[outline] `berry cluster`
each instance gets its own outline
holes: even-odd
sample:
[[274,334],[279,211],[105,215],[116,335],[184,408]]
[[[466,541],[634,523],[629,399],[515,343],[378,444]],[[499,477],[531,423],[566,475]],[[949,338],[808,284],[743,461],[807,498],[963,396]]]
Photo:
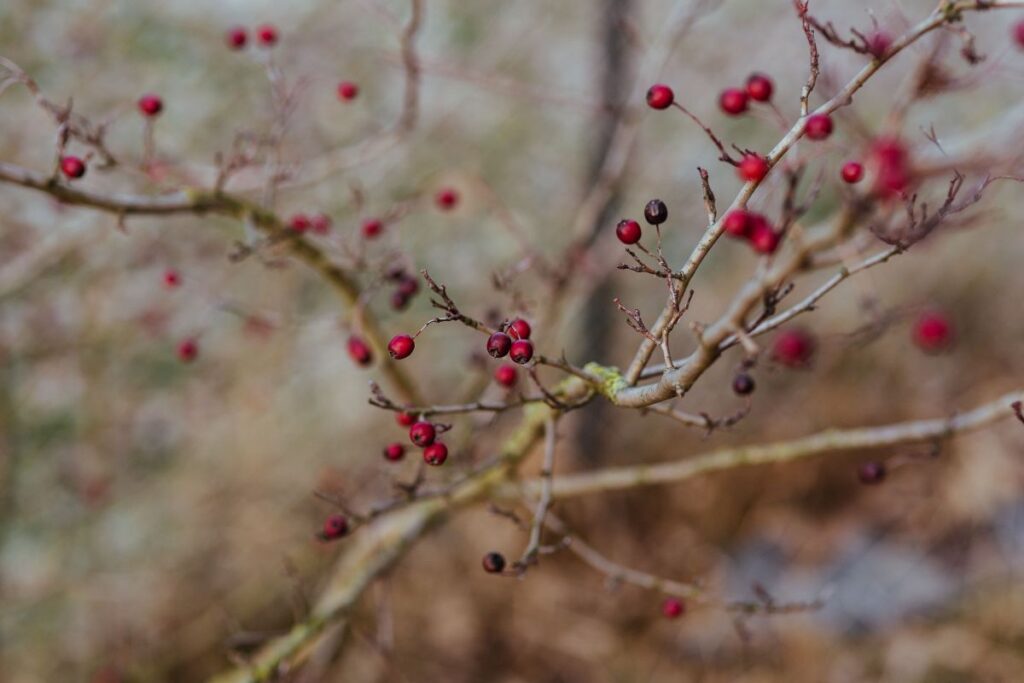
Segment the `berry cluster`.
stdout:
[[723,220],[723,230],[730,236],[737,239],[746,240],[755,252],[766,255],[773,254],[778,248],[782,239],[782,235],[764,215],[742,209],[736,209],[727,213]]
[[329,233],[333,223],[330,217],[322,213],[309,214],[301,213],[296,213],[291,216],[287,222],[288,229],[295,233],[300,234],[308,232],[319,235],[325,235]]

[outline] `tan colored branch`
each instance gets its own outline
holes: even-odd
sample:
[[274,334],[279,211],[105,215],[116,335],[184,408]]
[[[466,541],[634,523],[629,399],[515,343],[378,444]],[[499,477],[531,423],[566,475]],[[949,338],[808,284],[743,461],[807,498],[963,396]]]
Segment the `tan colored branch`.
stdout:
[[[1014,415],[1013,403],[1024,400],[1024,390],[1018,390],[964,413],[950,417],[899,423],[883,426],[852,429],[832,429],[798,439],[770,444],[725,449],[681,460],[657,464],[614,468],[573,475],[562,475],[554,482],[553,493],[555,499],[683,481],[707,473],[755,465],[784,463],[834,452],[872,449],[926,441],[947,439],[960,433],[976,430]],[[522,493],[535,496],[542,483],[534,479],[501,494],[512,496]]]
[[[63,183],[48,176],[10,163],[0,162],[0,183],[14,184],[49,194],[67,204],[94,208],[121,216],[132,215],[178,215],[214,213],[248,221],[264,234],[287,245],[294,255],[318,273],[349,306],[357,306],[360,290],[351,274],[333,262],[312,242],[286,229],[276,215],[245,199],[227,193],[192,189],[157,195],[118,193],[101,193]],[[386,341],[374,318],[364,314],[362,321],[363,334],[374,350],[382,371],[400,393],[403,401],[418,403],[423,402],[410,378],[389,357],[386,350]]]
[[[256,683],[269,680],[300,665],[315,648],[315,644],[328,625],[342,622],[364,590],[374,580],[386,573],[413,543],[455,510],[488,498],[496,487],[511,480],[519,463],[529,454],[545,432],[545,426],[557,417],[558,411],[544,404],[537,404],[526,409],[523,420],[515,432],[506,440],[494,465],[465,480],[441,496],[433,496],[399,507],[368,522],[349,541],[336,567],[331,573],[331,583],[321,595],[309,617],[292,628],[289,633],[268,643],[244,666],[214,679],[213,683]],[[567,379],[554,390],[562,400],[577,401],[589,393],[584,381],[573,377]]]

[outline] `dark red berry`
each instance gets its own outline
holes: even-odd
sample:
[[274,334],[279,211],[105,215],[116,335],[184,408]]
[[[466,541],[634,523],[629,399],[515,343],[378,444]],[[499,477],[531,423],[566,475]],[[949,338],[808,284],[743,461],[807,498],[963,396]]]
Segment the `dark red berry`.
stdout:
[[520,365],[528,363],[532,357],[534,352],[533,345],[529,340],[516,340],[512,345],[510,349],[509,356],[511,360]]
[[517,369],[513,365],[503,364],[496,369],[494,375],[495,380],[498,384],[507,388],[511,388],[517,383],[518,375]]
[[532,329],[530,325],[525,319],[517,318],[508,325],[507,332],[512,339],[529,339],[532,333]]
[[396,421],[398,425],[404,427],[408,427],[412,425],[416,420],[416,416],[412,414],[405,412],[397,412],[396,415]]
[[410,301],[410,298],[400,291],[396,290],[390,295],[390,304],[393,310],[400,311],[404,310],[408,305]]
[[928,311],[921,314],[914,323],[913,332],[913,341],[920,349],[928,353],[938,353],[948,350],[952,345],[954,336],[952,323],[944,313],[937,311]]
[[160,114],[163,109],[163,103],[161,98],[154,94],[144,94],[137,102],[138,110],[145,116],[150,117],[154,117]]
[[343,537],[348,533],[349,527],[347,518],[339,514],[328,516],[324,522],[321,537],[324,540],[334,540]]
[[669,86],[662,84],[655,84],[648,89],[646,96],[646,100],[649,107],[658,110],[663,110],[671,106],[674,101],[674,94],[672,90]]
[[755,154],[745,154],[737,167],[737,173],[742,180],[750,182],[760,182],[767,174],[770,168],[767,160],[762,156]]
[[260,46],[268,48],[273,47],[278,41],[278,32],[275,26],[268,24],[259,26],[256,30],[256,36]]
[[851,184],[854,184],[858,182],[863,178],[864,170],[863,165],[858,162],[852,161],[844,164],[841,170],[841,176],[844,182]]
[[867,39],[867,48],[869,53],[876,59],[880,59],[885,56],[892,44],[892,38],[886,31],[878,30],[869,35]]
[[858,468],[858,477],[861,483],[868,485],[878,484],[885,480],[887,472],[885,464],[878,461],[869,461],[861,464]]
[[756,386],[754,379],[748,374],[743,371],[735,376],[732,385],[733,391],[739,395],[749,395],[755,390]]
[[739,115],[747,111],[748,105],[748,95],[746,91],[736,88],[728,88],[721,93],[719,99],[720,108],[727,114],[733,116]]
[[297,233],[303,233],[309,229],[311,225],[309,217],[304,214],[300,213],[292,216],[289,220],[288,225],[289,229]]
[[361,232],[364,237],[368,239],[373,239],[380,235],[383,231],[384,226],[382,221],[373,218],[364,220],[361,226]]
[[416,445],[420,447],[425,447],[434,443],[436,436],[436,430],[433,424],[425,421],[418,421],[411,426],[409,432],[410,440]]
[[388,350],[391,357],[396,360],[403,359],[411,355],[415,347],[414,339],[410,335],[401,334],[395,336],[389,341]]
[[494,358],[500,358],[506,356],[510,351],[512,344],[512,340],[509,335],[502,332],[495,332],[487,339],[486,347],[488,354]]
[[634,220],[626,219],[621,219],[616,226],[616,235],[620,242],[627,245],[638,243],[642,236],[642,232],[640,224]]
[[1024,48],[1024,20],[1020,20],[1014,27],[1013,32],[1014,39],[1020,48]]
[[663,615],[669,619],[675,619],[681,617],[685,612],[685,603],[681,600],[677,598],[666,598],[662,604],[661,610]]
[[799,367],[806,366],[813,356],[816,346],[816,341],[810,333],[801,329],[785,330],[776,337],[773,349],[773,358],[778,362],[788,367]]
[[746,85],[746,92],[751,99],[761,102],[766,102],[770,100],[773,94],[774,86],[772,79],[764,74],[755,73],[749,76]]
[[383,451],[383,454],[386,460],[394,462],[402,459],[405,454],[405,447],[400,443],[394,442],[386,446]]
[[828,114],[813,114],[807,120],[805,126],[805,132],[807,137],[812,140],[823,140],[829,137],[833,131],[833,122],[831,118]]
[[163,281],[165,286],[170,289],[178,287],[181,283],[181,277],[179,272],[172,268],[168,268],[163,275]]
[[665,222],[668,216],[668,212],[666,204],[661,199],[652,199],[645,205],[644,214],[645,220],[651,225],[659,225]]
[[70,179],[77,179],[82,177],[86,171],[86,165],[84,161],[78,157],[74,156],[65,156],[61,158],[60,166],[64,175]]
[[489,552],[482,559],[482,565],[484,570],[489,573],[501,573],[504,569],[506,565],[506,560],[500,553],[494,552]]
[[762,254],[773,254],[777,249],[781,240],[781,236],[766,218],[758,214],[752,214],[752,224],[749,239],[751,245],[756,252]]
[[420,285],[418,280],[412,277],[407,276],[400,279],[398,283],[397,291],[404,296],[409,298],[413,297],[418,293]]
[[332,226],[332,222],[329,216],[319,213],[310,217],[310,227],[313,233],[323,235],[329,233]]
[[423,459],[428,465],[435,466],[440,466],[445,462],[448,456],[448,448],[441,442],[435,442],[423,449]]
[[228,47],[234,50],[240,50],[246,45],[248,37],[246,30],[242,27],[232,27],[225,33],[225,40]]
[[346,102],[354,100],[359,95],[359,88],[357,84],[349,81],[341,81],[337,87],[337,92],[339,99]]
[[726,214],[723,223],[723,228],[726,233],[733,237],[740,238],[746,238],[750,235],[753,224],[750,213],[743,209],[736,209]]
[[435,202],[439,209],[446,211],[454,209],[459,201],[459,193],[453,188],[442,188],[435,194]]
[[354,362],[361,366],[366,366],[372,363],[372,350],[365,340],[358,336],[351,336],[347,342],[347,350],[350,357]]
[[199,351],[198,341],[193,338],[188,338],[179,342],[177,349],[178,358],[183,362],[189,363],[193,361],[197,358]]

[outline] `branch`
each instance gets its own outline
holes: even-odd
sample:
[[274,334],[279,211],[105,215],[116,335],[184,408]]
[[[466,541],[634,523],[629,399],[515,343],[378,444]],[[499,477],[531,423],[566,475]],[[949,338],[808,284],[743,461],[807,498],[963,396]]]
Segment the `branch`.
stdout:
[[522,573],[531,565],[535,563],[541,548],[542,532],[545,525],[545,519],[552,502],[553,475],[556,441],[556,420],[552,417],[545,422],[545,449],[541,475],[541,490],[531,526],[528,544],[520,560],[515,563],[515,568]]
[[[767,155],[766,159],[773,170],[779,162],[804,135],[805,126],[810,114],[828,114],[851,103],[854,96],[875,73],[902,51],[932,31],[946,24],[960,19],[963,12],[1018,7],[1024,7],[1024,0],[962,0],[954,3],[947,0],[939,8],[892,43],[891,47],[883,56],[868,63],[842,88],[830,99],[813,111],[800,118]],[[707,229],[680,271],[682,289],[687,287],[701,264],[724,230],[723,221],[719,219]],[[631,386],[637,383],[657,344],[644,338],[623,376],[627,384]],[[731,205],[730,210],[744,207],[760,183],[755,182],[746,182]],[[650,329],[652,335],[657,338],[671,319],[673,312],[671,306],[666,307]]]
[[[798,439],[767,445],[741,447],[716,451],[684,460],[658,464],[606,469],[582,474],[561,476],[554,484],[553,495],[556,500],[576,496],[615,490],[631,489],[649,485],[675,483],[707,473],[749,466],[787,462],[821,455],[826,453],[887,447],[910,443],[947,439],[958,433],[973,431],[1014,415],[1013,403],[1024,399],[1024,390],[1018,390],[964,413],[952,417],[899,423],[883,426],[841,430],[829,430]],[[533,480],[502,494],[510,495],[536,493],[541,483]]]
[[[227,193],[192,189],[157,195],[114,193],[105,194],[71,186],[25,168],[0,161],[0,183],[14,184],[49,194],[67,204],[94,208],[119,215],[154,215],[158,216],[214,213],[249,222],[271,239],[285,243],[292,253],[324,278],[348,306],[358,306],[360,291],[355,280],[348,272],[331,261],[318,246],[296,233],[287,230],[276,215],[245,199]],[[412,381],[387,355],[385,338],[373,318],[363,315],[362,333],[372,347],[384,373],[401,393],[403,400],[415,403],[422,402]]]
[[[257,683],[272,680],[300,665],[315,649],[315,645],[328,626],[342,623],[368,585],[387,572],[414,543],[453,511],[488,498],[497,486],[511,479],[518,465],[539,441],[547,423],[558,416],[558,411],[542,405],[525,412],[523,421],[505,441],[493,464],[447,490],[443,496],[433,496],[415,501],[374,517],[347,541],[344,552],[331,574],[331,581],[308,617],[296,625],[286,634],[267,643],[245,664],[230,672],[212,679],[211,683]],[[586,384],[577,378],[569,377],[552,390],[564,401],[579,400],[590,392]]]

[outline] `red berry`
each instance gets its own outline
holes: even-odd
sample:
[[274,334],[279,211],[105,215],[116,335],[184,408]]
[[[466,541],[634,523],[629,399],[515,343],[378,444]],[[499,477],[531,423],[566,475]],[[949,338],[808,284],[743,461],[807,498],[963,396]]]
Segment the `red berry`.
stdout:
[[409,432],[410,440],[416,445],[420,447],[426,447],[434,443],[436,436],[436,430],[432,423],[424,421],[418,421],[411,426]]
[[743,209],[736,209],[728,213],[725,217],[723,223],[723,228],[725,232],[734,237],[739,238],[746,238],[750,235],[753,224],[750,213]]
[[177,351],[178,358],[183,362],[189,363],[195,360],[198,356],[199,348],[197,340],[193,338],[188,338],[183,340],[178,344]]
[[332,222],[330,217],[322,213],[318,213],[310,217],[310,226],[313,233],[323,235],[327,234],[330,230],[332,226]]
[[395,442],[390,444],[389,444],[384,448],[383,453],[385,459],[393,462],[401,460],[404,456],[405,452],[405,447],[400,443]]
[[373,239],[381,234],[384,227],[383,222],[378,219],[366,219],[361,226],[361,232],[364,237],[368,239]]
[[416,417],[412,414],[405,412],[400,412],[396,414],[396,421],[399,426],[405,427],[409,427],[416,421]]
[[530,325],[525,319],[517,318],[508,325],[508,333],[512,339],[529,339],[532,333],[532,329]]
[[867,48],[869,53],[876,59],[881,59],[888,51],[892,44],[892,38],[887,32],[880,30],[874,32],[867,37]]
[[143,115],[149,117],[154,117],[160,114],[163,108],[163,103],[161,98],[154,94],[146,94],[139,98],[137,104],[138,108]]
[[636,221],[628,219],[621,219],[616,227],[616,235],[620,242],[627,245],[631,245],[636,243],[642,238],[642,232],[640,224]]
[[370,346],[361,337],[353,336],[347,340],[347,350],[349,355],[354,362],[361,366],[366,366],[372,363],[372,352]]
[[65,176],[71,179],[76,179],[82,177],[86,171],[86,166],[84,161],[78,157],[74,156],[65,156],[61,158],[60,167]]
[[734,377],[732,387],[734,392],[739,395],[749,395],[755,390],[756,385],[752,377],[743,371]]
[[754,73],[749,76],[746,85],[746,92],[751,99],[761,102],[766,102],[770,100],[773,94],[774,86],[772,79],[764,74]]
[[240,50],[246,45],[248,36],[246,30],[242,27],[232,27],[225,33],[225,39],[228,47],[234,50]]
[[1019,47],[1024,48],[1024,20],[1020,20],[1014,27],[1013,32],[1014,38],[1017,43]]
[[781,240],[781,235],[777,232],[766,218],[758,214],[753,214],[751,222],[752,224],[749,236],[750,244],[757,253],[764,254],[773,254],[777,249]]
[[864,169],[862,164],[858,162],[853,161],[843,164],[841,171],[841,176],[844,182],[851,184],[859,182],[863,177]]
[[671,106],[674,101],[674,94],[672,90],[669,86],[662,84],[655,84],[648,89],[646,96],[646,100],[649,107],[658,110],[663,110]]
[[765,158],[756,154],[745,154],[740,162],[737,170],[739,177],[745,181],[752,182],[760,182],[767,174],[769,170],[769,164]]
[[391,357],[396,360],[403,359],[411,355],[415,347],[414,339],[408,335],[403,334],[394,336],[389,342],[388,350]]
[[504,556],[496,552],[489,552],[482,559],[482,565],[484,570],[489,573],[500,573],[504,570],[506,563]]
[[874,193],[882,197],[892,197],[902,195],[912,183],[913,177],[910,160],[910,152],[904,143],[898,138],[882,137],[873,143],[871,151],[870,162],[875,174],[873,186]]
[[398,285],[397,292],[403,296],[410,298],[419,292],[419,281],[412,277],[404,276],[399,280]]
[[488,354],[494,358],[500,358],[507,355],[512,345],[512,340],[510,336],[502,332],[495,332],[487,339],[486,347]]
[[729,88],[720,93],[719,102],[720,107],[726,114],[734,116],[744,113],[748,107],[748,96],[746,92],[737,88]]
[[343,101],[352,101],[359,95],[359,88],[357,84],[349,81],[341,81],[337,87],[337,93],[339,98]]
[[930,353],[938,353],[948,350],[953,344],[953,327],[949,318],[943,313],[936,311],[928,311],[920,315],[913,326],[913,341],[923,351]]
[[685,612],[685,603],[681,600],[677,598],[666,598],[662,604],[661,610],[663,615],[669,619],[675,619],[681,617]]
[[288,227],[293,231],[297,233],[303,233],[310,228],[311,224],[309,217],[304,214],[300,213],[292,216],[289,220]]
[[877,461],[869,461],[861,464],[858,468],[858,477],[862,484],[868,485],[879,484],[885,479],[887,472],[885,464]]
[[178,271],[172,268],[165,270],[163,277],[164,285],[168,288],[172,289],[178,287],[181,283],[181,277]]
[[518,375],[517,369],[513,365],[503,364],[496,369],[494,375],[495,380],[498,384],[507,388],[511,388],[517,383]]
[[833,122],[831,118],[828,114],[814,114],[807,118],[805,126],[805,132],[807,137],[812,140],[823,140],[829,137],[833,131]]
[[347,518],[339,514],[328,516],[324,522],[321,537],[324,540],[334,540],[343,537],[348,533],[349,527]]
[[428,465],[435,466],[440,466],[445,462],[448,456],[448,448],[441,442],[435,442],[423,449],[423,459]]
[[661,199],[652,199],[645,205],[644,214],[645,220],[651,225],[659,225],[665,222],[668,216],[668,210],[666,205]]
[[397,311],[403,310],[409,305],[410,298],[401,291],[397,290],[392,293],[390,300],[390,304],[393,309]]
[[257,39],[261,46],[268,48],[273,47],[278,41],[278,33],[276,27],[269,24],[259,26],[256,30]]
[[788,367],[801,367],[807,365],[814,353],[816,346],[815,338],[807,331],[800,329],[794,329],[783,332],[776,337],[773,349],[773,358],[778,362]]
[[533,344],[528,340],[516,340],[512,345],[509,354],[510,359],[514,362],[521,365],[528,363],[532,357],[534,352]]
[[452,210],[459,202],[459,193],[453,188],[443,188],[435,194],[435,202],[438,207],[439,208],[444,211]]

